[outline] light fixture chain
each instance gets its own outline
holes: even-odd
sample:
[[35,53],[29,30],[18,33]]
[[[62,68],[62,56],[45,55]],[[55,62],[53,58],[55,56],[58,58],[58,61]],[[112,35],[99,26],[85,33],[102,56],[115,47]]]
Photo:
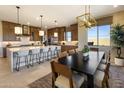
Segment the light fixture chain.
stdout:
[[40,18],[41,16],[41,31],[42,29],[42,18],[43,16],[41,14]]
[[18,6],[16,6],[17,10],[17,22],[19,25],[19,11],[20,7]]

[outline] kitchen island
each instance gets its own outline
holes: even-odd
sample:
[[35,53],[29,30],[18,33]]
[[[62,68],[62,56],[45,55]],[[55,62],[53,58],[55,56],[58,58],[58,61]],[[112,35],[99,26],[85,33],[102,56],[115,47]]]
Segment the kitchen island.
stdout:
[[[31,50],[43,49],[43,51],[48,51],[49,48],[51,48],[52,52],[57,46],[58,51],[59,49],[61,53],[61,46],[53,45],[49,45],[51,46],[25,46],[21,47],[23,46],[19,47],[13,47],[7,48],[7,57],[10,67],[12,73],[16,67],[16,60],[17,62],[15,55],[14,57],[14,53],[20,51],[25,51],[23,52]],[[20,64],[20,66],[24,66],[24,64]],[[23,58],[22,60],[24,60]],[[41,63],[41,65],[42,65],[42,64]]]

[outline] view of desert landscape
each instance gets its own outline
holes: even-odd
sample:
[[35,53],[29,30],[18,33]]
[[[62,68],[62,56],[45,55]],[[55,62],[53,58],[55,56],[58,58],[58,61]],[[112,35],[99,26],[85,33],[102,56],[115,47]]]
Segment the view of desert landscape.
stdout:
[[[110,39],[108,38],[99,38],[99,45],[109,46],[110,44]],[[94,42],[94,45],[97,45],[97,38],[88,38],[88,42]]]

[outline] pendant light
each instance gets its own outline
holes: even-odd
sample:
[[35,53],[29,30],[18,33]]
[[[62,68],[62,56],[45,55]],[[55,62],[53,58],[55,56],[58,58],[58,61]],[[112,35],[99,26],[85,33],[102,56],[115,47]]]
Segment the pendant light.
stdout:
[[79,25],[80,26],[85,26],[87,28],[91,28],[93,26],[97,25],[95,18],[93,17],[90,11],[90,5],[85,5],[85,13],[84,14],[77,17]]
[[41,19],[41,30],[39,32],[39,36],[44,36],[44,31],[42,29],[42,17],[44,16],[40,15]]
[[19,23],[19,11],[20,7],[18,6],[16,6],[17,10],[17,25],[15,27],[15,34],[17,35],[21,35],[22,33],[22,28],[20,24]]
[[56,32],[54,32],[54,37],[58,37],[57,26],[58,25],[56,20],[53,22],[55,22],[56,30]]

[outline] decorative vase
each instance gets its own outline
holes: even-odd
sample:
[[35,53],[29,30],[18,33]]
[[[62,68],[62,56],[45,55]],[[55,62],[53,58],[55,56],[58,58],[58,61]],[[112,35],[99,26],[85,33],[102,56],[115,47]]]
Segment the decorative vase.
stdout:
[[89,52],[85,52],[87,53],[83,53],[84,58],[85,57],[89,56]]
[[83,53],[83,59],[84,61],[88,61],[89,59],[89,52],[85,52],[87,53]]
[[120,58],[116,57],[115,60],[115,64],[119,66],[124,66],[124,58]]

